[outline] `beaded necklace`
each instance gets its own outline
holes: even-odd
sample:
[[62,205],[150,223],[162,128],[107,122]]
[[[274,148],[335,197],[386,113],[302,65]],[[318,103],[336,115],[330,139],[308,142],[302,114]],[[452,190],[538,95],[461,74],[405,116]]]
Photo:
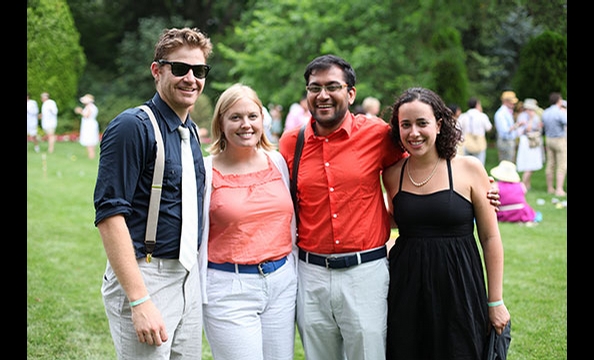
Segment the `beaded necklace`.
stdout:
[[[408,177],[412,184],[417,187],[421,187],[428,183],[434,175],[436,171],[436,169],[440,159],[438,157],[438,159],[432,171],[428,177],[423,181],[419,182],[414,181],[411,175],[410,170],[410,166],[407,167],[407,171]],[[412,165],[410,164],[409,164],[408,165]]]

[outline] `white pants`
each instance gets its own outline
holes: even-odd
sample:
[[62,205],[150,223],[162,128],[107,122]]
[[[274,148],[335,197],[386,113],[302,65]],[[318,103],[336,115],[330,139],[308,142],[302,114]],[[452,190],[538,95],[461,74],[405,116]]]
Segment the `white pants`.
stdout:
[[152,360],[194,359],[199,358],[202,351],[202,303],[197,264],[189,273],[177,259],[167,259],[153,258],[150,263],[146,263],[145,258],[139,258],[138,264],[151,299],[159,310],[166,325],[166,329],[169,339],[160,346],[149,345],[145,343],[140,343],[132,322],[129,302],[108,261],[103,281],[102,291],[105,308],[118,359],[123,360],[147,359]]
[[295,314],[297,283],[295,261],[291,253],[286,263],[275,271],[266,275],[237,273],[207,268],[207,288],[208,304],[203,304],[204,330],[215,360],[292,360],[294,355],[295,333]]
[[299,261],[298,266],[299,280],[297,302],[297,322],[304,349],[306,359],[325,360],[385,360],[387,325],[387,296],[389,284],[389,267],[387,257],[372,261],[343,269],[327,269],[322,266]]

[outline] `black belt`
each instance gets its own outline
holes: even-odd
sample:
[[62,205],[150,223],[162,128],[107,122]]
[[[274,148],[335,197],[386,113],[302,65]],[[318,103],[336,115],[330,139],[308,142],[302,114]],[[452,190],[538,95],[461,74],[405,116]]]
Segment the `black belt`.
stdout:
[[230,263],[220,263],[208,262],[208,267],[215,269],[229,272],[248,273],[266,275],[273,272],[284,265],[287,260],[287,256],[275,261],[266,261],[258,264],[250,265],[245,265]]
[[299,259],[309,263],[325,267],[331,269],[335,269],[346,268],[352,266],[387,257],[387,248],[384,246],[375,250],[363,252],[359,252],[354,254],[341,256],[339,255],[322,256],[307,252],[299,248]]

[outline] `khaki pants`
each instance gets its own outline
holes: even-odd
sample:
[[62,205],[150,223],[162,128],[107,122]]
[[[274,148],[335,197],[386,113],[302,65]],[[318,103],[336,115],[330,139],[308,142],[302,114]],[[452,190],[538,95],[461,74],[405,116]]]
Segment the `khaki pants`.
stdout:
[[[563,189],[564,182],[567,171],[567,137],[552,138],[546,137],[546,162],[545,173],[547,180],[552,182],[546,184],[550,187],[552,186],[555,189]],[[552,180],[556,180],[557,182],[554,186]]]

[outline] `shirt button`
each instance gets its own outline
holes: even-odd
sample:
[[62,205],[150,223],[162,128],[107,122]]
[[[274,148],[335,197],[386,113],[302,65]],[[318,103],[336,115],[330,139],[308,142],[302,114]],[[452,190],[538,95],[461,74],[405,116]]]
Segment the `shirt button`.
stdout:
[[331,191],[329,192],[331,192],[335,191],[334,190],[333,186],[332,188],[331,186],[329,190]]
[[324,164],[327,168],[329,165],[329,163],[327,162]]
[[329,138],[328,140],[326,137],[325,142],[329,142]]
[[333,214],[333,216],[332,214],[333,218],[337,218],[337,214]]
[[339,244],[340,242],[340,240],[336,239],[335,242],[335,244]]

